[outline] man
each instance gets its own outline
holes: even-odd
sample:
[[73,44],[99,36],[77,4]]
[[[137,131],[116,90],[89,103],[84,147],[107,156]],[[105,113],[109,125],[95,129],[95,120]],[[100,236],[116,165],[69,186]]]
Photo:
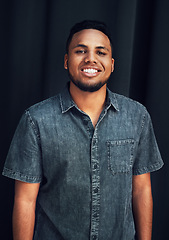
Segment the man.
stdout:
[[13,214],[13,230],[14,240],[28,240],[32,239],[45,240],[85,240],[89,239],[110,240],[130,240],[135,239],[135,232],[138,240],[150,240],[152,224],[152,200],[150,176],[150,172],[157,170],[162,167],[163,163],[157,146],[150,118],[145,108],[140,104],[130,99],[111,92],[107,87],[107,82],[114,69],[114,60],[112,56],[112,42],[106,27],[103,23],[92,21],[84,21],[72,27],[67,43],[67,51],[64,62],[64,66],[68,71],[71,81],[61,93],[28,109],[23,116],[15,133],[2,174],[15,179],[15,198]]

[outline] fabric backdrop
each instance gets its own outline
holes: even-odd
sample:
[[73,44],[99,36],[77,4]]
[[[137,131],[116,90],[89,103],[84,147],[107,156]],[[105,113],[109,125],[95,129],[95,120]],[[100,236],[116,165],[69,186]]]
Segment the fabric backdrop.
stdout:
[[[85,19],[93,19],[105,21],[111,30],[113,38],[114,46],[115,70],[109,82],[109,87],[111,90],[130,97],[144,104],[150,113],[154,126],[155,132],[159,146],[165,165],[162,170],[152,173],[152,180],[154,203],[154,211],[153,240],[167,240],[169,233],[168,226],[169,206],[168,208],[169,198],[169,162],[168,139],[169,131],[168,127],[169,117],[169,27],[169,0],[88,0],[84,1],[70,0],[0,0],[0,31],[1,35],[0,40],[0,105],[1,115],[0,122],[0,172],[2,170],[6,155],[13,135],[19,120],[24,110],[31,105],[58,93],[65,85],[68,80],[67,72],[63,69],[63,59],[65,51],[65,43],[70,27],[75,23]],[[12,240],[11,219],[14,192],[13,187],[13,180],[0,176],[0,192],[1,196],[0,213],[0,239]]]

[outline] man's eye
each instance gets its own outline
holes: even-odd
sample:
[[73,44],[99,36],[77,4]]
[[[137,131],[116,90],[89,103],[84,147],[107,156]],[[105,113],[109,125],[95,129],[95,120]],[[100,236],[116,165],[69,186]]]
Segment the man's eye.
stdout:
[[74,53],[81,54],[85,53],[85,50],[78,50]]
[[107,54],[104,52],[98,51],[97,54],[103,56]]

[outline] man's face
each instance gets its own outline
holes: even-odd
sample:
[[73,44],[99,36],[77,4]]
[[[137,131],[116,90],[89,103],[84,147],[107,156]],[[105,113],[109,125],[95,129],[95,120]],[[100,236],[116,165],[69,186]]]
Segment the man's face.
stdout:
[[71,80],[77,87],[84,91],[92,92],[98,90],[107,83],[110,76],[114,69],[114,60],[112,57],[112,52],[110,42],[108,38],[105,34],[100,31],[93,29],[86,29],[81,31],[74,34],[69,46],[68,54],[65,55],[64,64],[65,69],[68,69]]

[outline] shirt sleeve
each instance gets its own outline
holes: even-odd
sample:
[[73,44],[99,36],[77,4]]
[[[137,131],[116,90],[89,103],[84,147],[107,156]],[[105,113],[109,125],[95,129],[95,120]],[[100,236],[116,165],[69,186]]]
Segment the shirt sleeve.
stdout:
[[163,166],[163,163],[158,146],[156,140],[153,128],[151,119],[149,113],[146,111],[142,125],[142,130],[139,141],[135,159],[133,169],[133,175],[137,175],[155,171],[159,169]]
[[24,182],[35,183],[41,182],[42,178],[41,154],[40,139],[38,133],[38,127],[33,121],[28,111],[26,111],[24,115],[22,117],[19,123],[15,133],[7,156],[2,174],[3,175],[13,179],[19,180]]

